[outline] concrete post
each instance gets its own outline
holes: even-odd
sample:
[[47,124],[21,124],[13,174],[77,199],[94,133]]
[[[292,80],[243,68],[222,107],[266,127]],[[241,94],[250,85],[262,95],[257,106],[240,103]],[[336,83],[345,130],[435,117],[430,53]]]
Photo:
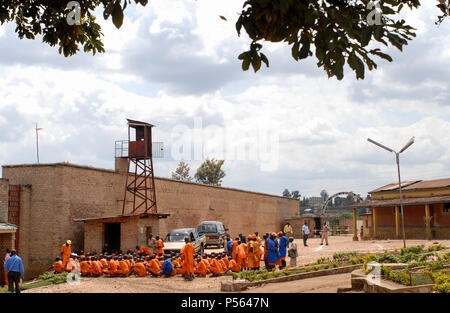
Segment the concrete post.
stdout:
[[372,208],[372,212],[373,228],[373,238],[376,239],[377,234],[376,223],[377,225],[376,216],[376,208],[374,207]]
[[431,238],[431,228],[430,221],[431,223],[430,214],[430,206],[429,204],[425,204],[425,219],[426,227],[425,232],[426,230],[425,236],[427,240],[430,240]]
[[400,217],[399,206],[395,206],[395,220],[396,234],[396,238],[400,238]]
[[357,219],[356,208],[353,208],[353,241],[358,241],[358,237],[357,224]]

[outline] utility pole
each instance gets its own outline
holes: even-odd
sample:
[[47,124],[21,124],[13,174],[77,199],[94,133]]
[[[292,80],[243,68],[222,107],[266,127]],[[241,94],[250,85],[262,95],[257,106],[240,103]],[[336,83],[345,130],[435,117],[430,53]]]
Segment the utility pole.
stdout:
[[401,212],[402,230],[404,248],[406,248],[406,238],[405,234],[404,215],[403,202],[402,191],[402,187],[400,173],[399,155],[414,143],[415,137],[412,137],[400,151],[398,152],[379,143],[369,138],[367,140],[372,143],[386,150],[395,154],[396,158],[397,169],[399,189],[399,196]]
[[39,130],[42,130],[42,128],[38,128],[38,125],[36,121],[36,129],[35,127],[36,135],[36,140],[37,156],[37,162],[39,165],[39,148],[38,133]]

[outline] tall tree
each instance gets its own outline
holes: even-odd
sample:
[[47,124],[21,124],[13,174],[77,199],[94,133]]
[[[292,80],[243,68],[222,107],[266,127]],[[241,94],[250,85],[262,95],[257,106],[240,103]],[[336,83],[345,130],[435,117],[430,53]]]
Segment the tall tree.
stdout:
[[223,163],[224,165],[224,160],[206,159],[200,166],[197,170],[195,176],[194,176],[197,182],[209,185],[217,186],[221,186],[222,179],[224,178],[226,174],[222,169]]
[[[411,26],[397,16],[404,6],[414,9],[419,8],[423,0],[377,0],[379,9],[371,4],[373,0],[248,0],[243,3],[243,8],[236,23],[236,29],[239,36],[243,29],[251,40],[250,49],[239,55],[243,70],[248,70],[251,64],[256,73],[263,63],[269,66],[268,58],[261,52],[262,46],[260,42],[283,42],[291,46],[292,57],[297,61],[311,57],[316,57],[318,67],[322,67],[329,77],[343,78],[345,62],[354,71],[358,79],[364,79],[366,66],[369,70],[377,69],[377,64],[370,58],[375,56],[389,61],[393,59],[376,47],[368,45],[375,42],[378,46],[393,46],[401,51],[415,35]],[[42,35],[42,41],[52,46],[59,45],[59,51],[67,57],[77,53],[83,47],[84,52],[105,52],[102,40],[103,33],[94,13],[97,8],[103,8],[103,19],[110,19],[118,29],[123,25],[124,12],[131,0],[52,1],[42,0],[31,1],[1,0],[0,5],[0,23],[14,22],[19,38],[35,39],[37,35]],[[434,0],[443,15],[437,16],[436,24],[440,24],[449,14],[450,0]],[[146,6],[149,0],[133,0],[137,4]],[[226,17],[219,16],[226,21]]]
[[192,177],[189,175],[190,169],[189,165],[183,161],[180,161],[177,168],[171,175],[172,179],[182,181],[192,182]]

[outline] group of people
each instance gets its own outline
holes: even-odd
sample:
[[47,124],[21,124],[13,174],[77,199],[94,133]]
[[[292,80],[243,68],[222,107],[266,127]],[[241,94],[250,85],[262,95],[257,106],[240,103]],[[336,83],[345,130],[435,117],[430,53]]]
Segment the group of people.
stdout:
[[179,274],[187,280],[191,280],[198,276],[205,277],[209,275],[212,277],[221,275],[230,272],[239,272],[243,270],[255,270],[260,269],[262,261],[269,271],[277,266],[281,269],[286,268],[286,259],[288,255],[291,261],[290,267],[296,266],[297,248],[293,237],[287,238],[282,230],[278,233],[266,233],[261,239],[257,232],[246,237],[241,234],[233,240],[228,236],[224,252],[202,253],[197,253],[192,243],[189,242],[189,238],[185,238],[185,245],[179,253],[164,254],[163,241],[157,237],[155,247],[137,246],[135,250],[129,250],[125,253],[105,253],[99,254],[82,252],[78,255],[71,252],[71,243],[69,239],[61,248],[61,257],[57,257],[50,270],[60,273],[64,271],[78,273],[82,276],[91,277],[107,276],[116,277],[125,277],[131,275],[142,277],[149,275],[156,277],[163,276],[168,278]]
[[[321,242],[320,245],[324,245],[323,244],[325,240],[326,245],[328,245],[328,235],[329,229],[328,224],[324,223],[322,228],[320,231]],[[306,221],[302,227],[302,232],[303,242],[304,246],[308,246],[307,243],[307,238],[308,240],[310,234],[310,230],[307,222]],[[293,234],[293,229],[290,223],[289,222],[284,226],[283,230],[285,234],[289,234],[289,235]],[[316,228],[315,231],[317,231]]]

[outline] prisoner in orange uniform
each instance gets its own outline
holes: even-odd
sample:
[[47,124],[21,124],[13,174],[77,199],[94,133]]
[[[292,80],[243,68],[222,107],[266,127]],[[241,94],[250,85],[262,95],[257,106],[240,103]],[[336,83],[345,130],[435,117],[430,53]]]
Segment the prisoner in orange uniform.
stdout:
[[140,252],[139,253],[143,254],[147,253],[147,255],[150,255],[148,256],[153,255],[152,254],[151,250],[147,247],[143,246],[136,246],[136,250]]
[[192,280],[194,277],[194,259],[195,249],[193,245],[189,242],[189,238],[187,236],[185,239],[185,245],[182,249],[181,251],[181,255],[183,259],[183,268],[185,269],[185,273],[184,278],[187,280]]
[[259,269],[259,246],[256,240],[256,236],[254,235],[249,235],[248,237],[249,241],[248,243],[246,253],[247,251],[247,256],[248,268],[251,269]]
[[71,241],[69,240],[67,240],[65,244],[62,245],[61,250],[61,255],[63,266],[63,268],[66,268],[67,263],[68,263],[71,256]]
[[155,255],[151,255],[153,256],[150,256],[150,260],[148,268],[152,276],[160,276],[160,269],[161,271],[160,265],[158,261],[155,257]]
[[212,273],[212,276],[219,276],[222,272],[223,274],[223,268],[219,261],[220,259],[220,257],[216,257],[218,258],[214,258],[211,260],[211,264],[210,268]]
[[232,272],[240,272],[241,270],[240,265],[239,267],[239,263],[238,265],[235,260],[230,258],[229,267],[230,268]]
[[156,246],[157,250],[156,255],[159,257],[164,256],[164,249],[163,251],[164,244],[162,238],[161,240],[159,236],[156,236],[156,241],[157,239]]
[[91,274],[98,277],[103,275],[102,266],[100,261],[98,261],[97,257],[94,257],[91,262]]
[[247,268],[247,258],[246,251],[247,245],[239,242],[239,244],[237,248],[237,262],[243,269]]
[[82,258],[80,264],[81,275],[84,276],[90,276],[91,274],[91,266],[89,262],[86,258]]
[[145,277],[147,275],[147,271],[145,266],[142,260],[138,260],[135,264],[133,270],[134,274],[140,277]]
[[64,272],[64,269],[63,264],[61,260],[61,258],[57,257],[56,260],[53,265],[53,268],[56,273],[60,273]]
[[233,258],[236,262],[237,260],[237,248],[239,244],[239,239],[237,236],[234,241],[232,243],[232,260]]
[[197,257],[197,265],[195,270],[195,274],[197,274],[199,276],[206,277],[208,271],[206,265],[200,257]]

